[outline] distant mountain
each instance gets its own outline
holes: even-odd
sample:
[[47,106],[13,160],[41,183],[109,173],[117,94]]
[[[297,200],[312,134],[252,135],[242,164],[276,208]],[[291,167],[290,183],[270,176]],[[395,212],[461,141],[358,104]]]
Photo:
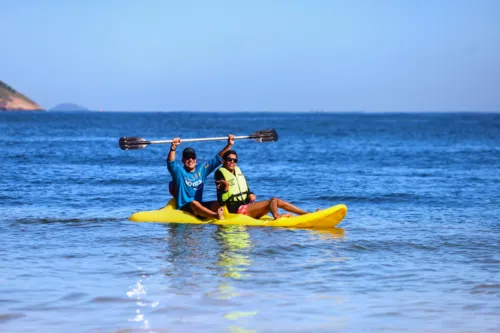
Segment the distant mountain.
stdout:
[[50,109],[50,111],[75,111],[79,112],[86,111],[90,111],[90,110],[81,106],[71,103],[61,103],[63,104],[59,104]]
[[0,80],[0,111],[26,110],[44,110],[41,106],[24,95],[20,93],[13,88],[7,84]]

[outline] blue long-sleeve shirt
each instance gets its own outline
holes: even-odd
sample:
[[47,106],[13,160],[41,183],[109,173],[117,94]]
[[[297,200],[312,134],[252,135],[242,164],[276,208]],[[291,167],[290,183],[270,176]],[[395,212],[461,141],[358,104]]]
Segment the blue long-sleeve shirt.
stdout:
[[167,161],[167,168],[172,177],[177,195],[176,202],[176,208],[179,209],[194,200],[202,202],[203,188],[206,177],[218,167],[222,162],[222,158],[217,154],[213,159],[196,165],[194,172],[187,172],[183,165],[178,164],[176,161]]

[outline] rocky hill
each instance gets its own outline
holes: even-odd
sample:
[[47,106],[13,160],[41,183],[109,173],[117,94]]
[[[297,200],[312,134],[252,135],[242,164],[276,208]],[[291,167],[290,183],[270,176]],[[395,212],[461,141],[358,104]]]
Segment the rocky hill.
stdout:
[[13,88],[7,84],[0,80],[0,111],[26,110],[44,110],[41,106],[27,97],[17,91]]

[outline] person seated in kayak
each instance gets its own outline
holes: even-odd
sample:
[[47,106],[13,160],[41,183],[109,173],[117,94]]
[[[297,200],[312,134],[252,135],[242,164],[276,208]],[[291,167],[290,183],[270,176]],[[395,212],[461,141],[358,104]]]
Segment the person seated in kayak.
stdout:
[[226,206],[230,213],[244,214],[257,219],[271,212],[272,216],[276,219],[283,217],[288,217],[293,216],[290,214],[279,214],[278,208],[300,215],[309,213],[287,202],[275,197],[268,200],[256,202],[256,195],[251,191],[241,170],[237,165],[238,160],[237,153],[233,150],[228,150],[222,156],[222,166],[218,169],[214,175],[217,191],[217,195],[218,201],[221,206]]
[[234,136],[229,134],[227,144],[213,159],[197,165],[197,158],[195,150],[189,147],[184,149],[182,155],[182,166],[175,162],[176,151],[181,142],[181,138],[174,138],[172,141],[170,151],[167,158],[167,168],[173,179],[176,204],[176,208],[190,213],[194,215],[209,218],[224,219],[224,210],[219,205],[217,201],[206,202],[202,202],[203,188],[206,177],[218,167],[221,163],[223,154],[229,150],[234,145]]

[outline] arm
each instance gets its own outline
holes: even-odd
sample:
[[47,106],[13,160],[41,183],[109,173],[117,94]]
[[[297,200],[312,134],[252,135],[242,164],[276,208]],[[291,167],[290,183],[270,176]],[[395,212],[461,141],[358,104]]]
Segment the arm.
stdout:
[[179,146],[181,142],[180,138],[173,138],[172,141],[169,153],[167,159],[167,161],[171,162],[175,161],[176,151],[178,144]]
[[229,196],[227,192],[229,187],[229,183],[225,180],[223,175],[221,171],[217,170],[214,176],[215,184],[216,182],[217,194],[217,198],[220,205],[224,205],[225,201],[227,201],[228,197]]
[[221,165],[222,161],[222,157],[225,152],[231,149],[233,144],[234,144],[234,136],[230,134],[228,136],[228,142],[227,144],[212,160],[205,162],[205,168],[203,169],[206,175],[208,175],[212,172],[219,166]]
[[218,155],[222,158],[223,154],[227,151],[231,149],[234,144],[234,135],[230,134],[229,133],[228,138],[227,145],[220,151]]

